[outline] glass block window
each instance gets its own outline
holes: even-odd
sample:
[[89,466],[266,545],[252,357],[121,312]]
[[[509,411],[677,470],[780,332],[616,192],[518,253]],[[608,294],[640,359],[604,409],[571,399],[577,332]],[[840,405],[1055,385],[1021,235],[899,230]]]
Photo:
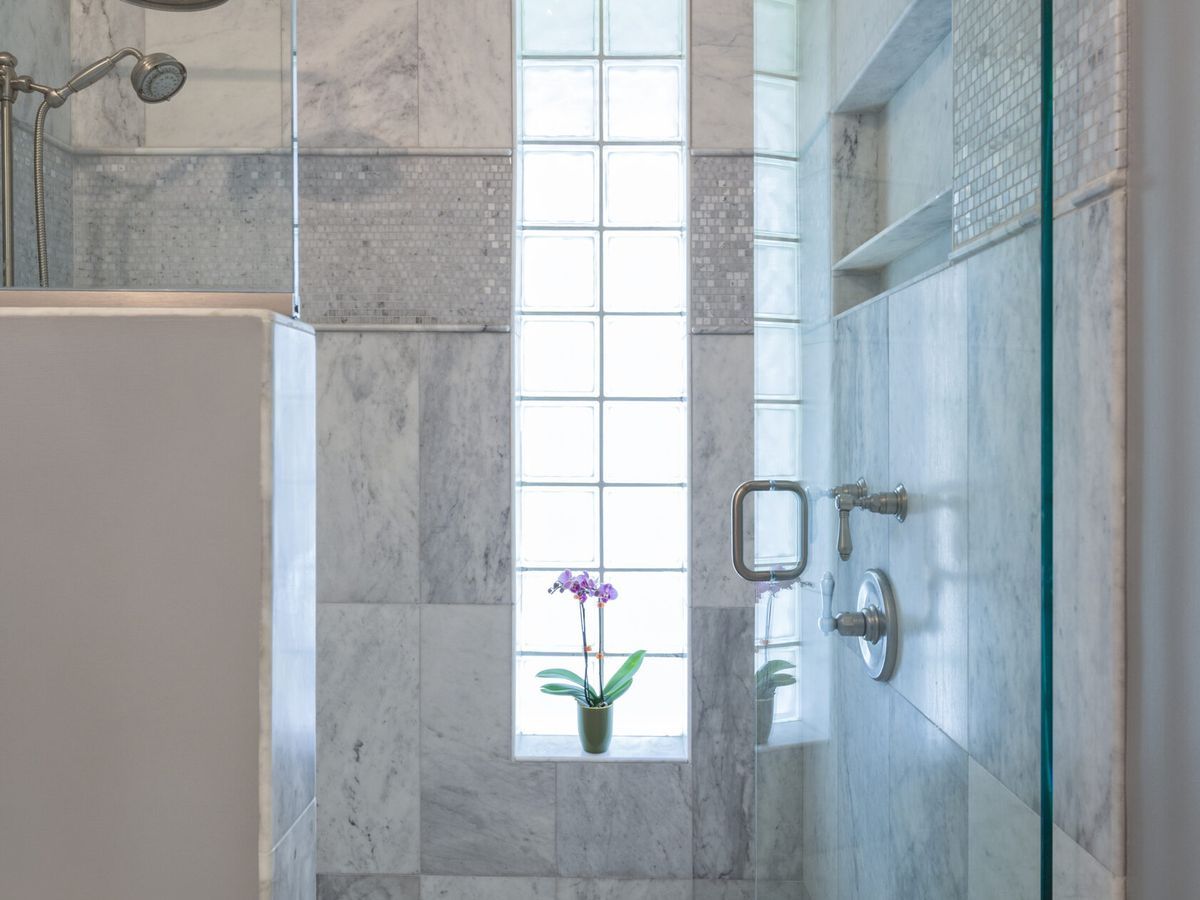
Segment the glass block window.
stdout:
[[[521,0],[517,28],[515,287],[515,724],[519,753],[523,737],[572,736],[577,726],[573,700],[541,694],[537,671],[556,666],[582,671],[578,605],[569,597],[546,590],[561,569],[586,569],[617,586],[621,595],[606,610],[606,674],[611,675],[632,651],[649,651],[633,688],[616,704],[614,749],[624,738],[685,738],[687,725],[688,392],[685,0]],[[597,643],[594,604],[589,604],[589,638]]]

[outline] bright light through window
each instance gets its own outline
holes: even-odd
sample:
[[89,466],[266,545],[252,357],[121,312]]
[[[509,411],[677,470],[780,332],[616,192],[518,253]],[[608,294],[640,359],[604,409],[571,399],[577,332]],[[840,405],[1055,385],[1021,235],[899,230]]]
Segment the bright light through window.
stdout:
[[688,412],[687,387],[685,0],[522,0],[517,38],[518,209],[516,222],[515,397],[516,728],[518,736],[572,735],[577,716],[570,700],[541,694],[536,672],[551,667],[582,668],[577,604],[546,590],[560,570],[588,568],[621,591],[606,613],[606,647],[612,672],[633,650],[649,651],[634,688],[616,704],[615,737],[681,738],[687,731]]

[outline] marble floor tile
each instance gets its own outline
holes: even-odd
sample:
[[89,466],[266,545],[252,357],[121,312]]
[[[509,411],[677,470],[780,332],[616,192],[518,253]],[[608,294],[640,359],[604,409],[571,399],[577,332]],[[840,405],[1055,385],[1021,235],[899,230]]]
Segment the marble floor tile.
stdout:
[[753,338],[748,335],[699,335],[691,337],[691,530],[692,548],[690,582],[692,606],[751,606],[754,601],[753,588],[736,574],[730,562],[729,503],[736,487],[754,475],[754,401]]
[[420,336],[384,333],[326,333],[318,335],[318,601],[414,603],[419,599],[419,535],[418,530],[420,453],[418,372]]
[[1037,809],[1040,780],[1040,645],[1036,627],[1041,605],[1040,518],[1040,430],[1035,426],[1040,407],[1038,310],[1040,303],[1037,232],[1032,229],[965,260],[956,270],[955,290],[968,298],[968,438],[969,500],[968,537],[969,579],[968,668],[969,672],[968,751],[1031,809]]
[[317,900],[420,900],[421,895],[420,877],[413,875],[329,875],[322,874],[317,877]]
[[966,897],[967,888],[968,830],[968,758],[966,752],[896,691],[891,696],[890,772],[890,829],[894,897],[934,897],[947,900]]
[[755,713],[754,700],[753,610],[748,609],[693,609],[691,613],[692,695],[691,709],[693,742],[693,873],[700,879],[743,879],[753,874],[754,766]]
[[556,900],[557,879],[546,877],[495,877],[426,875],[421,878],[421,900]]
[[751,880],[720,880],[698,879],[694,882],[693,893],[693,900],[755,900],[755,882]]
[[429,604],[511,604],[511,518],[512,514],[510,337],[506,334],[480,333],[460,334],[425,333],[421,336],[420,399],[421,421],[420,507],[421,601]]
[[[903,523],[888,517],[889,543],[887,572],[895,588],[899,619],[899,659],[890,684],[963,747],[967,740],[968,530],[967,479],[967,335],[966,294],[954,289],[953,272],[945,269],[889,297],[889,480],[871,490],[889,490],[903,482],[908,494],[908,516]],[[851,513],[852,526],[878,516],[864,511]]]
[[565,876],[604,877],[691,878],[693,869],[692,771],[689,765],[658,763],[603,764],[589,763],[559,763],[557,783],[558,812],[557,839],[558,872]]
[[417,723],[420,705],[418,608],[413,605],[353,604],[320,604],[318,610],[318,871],[325,873],[414,873],[418,871],[420,821]]
[[432,604],[421,608],[421,870],[423,874],[470,875],[555,875],[555,765],[512,761],[511,689],[512,683],[511,607]]

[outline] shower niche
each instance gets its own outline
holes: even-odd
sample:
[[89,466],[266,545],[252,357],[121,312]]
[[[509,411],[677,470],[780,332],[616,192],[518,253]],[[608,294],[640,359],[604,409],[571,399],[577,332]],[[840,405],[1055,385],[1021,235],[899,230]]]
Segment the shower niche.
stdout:
[[947,262],[951,247],[953,135],[953,66],[950,1],[946,0],[912,0],[874,47],[864,52],[865,62],[834,85],[836,99],[831,114],[833,229],[832,237],[833,311],[838,313],[897,287]]
[[[293,160],[293,0],[256,0],[252,2],[91,0],[0,0],[6,23],[0,50],[15,59],[10,150],[12,169],[11,230],[7,208],[0,226],[11,249],[11,271],[4,287],[25,290],[44,286],[59,291],[173,291],[294,293],[295,166]],[[41,155],[41,189],[35,187],[35,133],[42,100],[47,99]],[[44,226],[38,229],[38,199],[44,207]]]

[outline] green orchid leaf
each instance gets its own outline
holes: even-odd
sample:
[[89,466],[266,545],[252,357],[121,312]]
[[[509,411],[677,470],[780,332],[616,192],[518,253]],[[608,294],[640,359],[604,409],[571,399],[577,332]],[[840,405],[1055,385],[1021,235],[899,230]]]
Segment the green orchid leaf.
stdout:
[[796,677],[786,674],[776,674],[771,680],[772,686],[777,688],[784,686],[793,685],[797,683]]
[[756,675],[760,678],[769,677],[784,669],[791,668],[795,668],[795,665],[785,660],[776,659],[774,660],[769,660],[760,667]]
[[605,700],[610,705],[618,699],[632,687],[632,677],[620,686],[610,691],[606,691]]
[[612,676],[605,687],[603,692],[605,699],[609,699],[610,692],[619,688],[623,682],[632,680],[633,676],[641,666],[646,654],[646,650],[639,650],[632,654],[618,670]]
[[541,692],[551,695],[574,697],[578,702],[588,705],[583,689],[572,685],[558,684],[548,684],[542,686]]

